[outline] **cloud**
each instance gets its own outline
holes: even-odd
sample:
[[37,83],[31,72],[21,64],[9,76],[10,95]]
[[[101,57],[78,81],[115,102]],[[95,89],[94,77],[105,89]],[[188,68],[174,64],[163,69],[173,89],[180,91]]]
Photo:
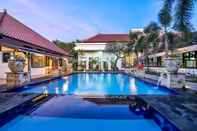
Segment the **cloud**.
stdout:
[[[81,17],[76,16],[72,14],[72,12],[68,11],[70,12],[61,13],[61,11],[57,10],[53,10],[45,8],[45,7],[38,4],[41,1],[33,0],[14,0],[19,6],[23,6],[27,12],[33,17],[31,22],[29,25],[36,27],[35,30],[52,40],[57,39],[59,39],[67,41],[78,39],[84,39],[99,32],[103,30],[110,31],[113,29],[111,26],[105,26],[99,18],[95,16],[93,17],[90,16],[88,19]],[[74,10],[76,10],[77,6],[76,8],[68,6]]]
[[[63,14],[60,12],[54,12],[53,10],[45,8],[39,4],[37,4],[41,1],[33,0],[14,0],[16,4],[21,7],[23,14],[20,14],[20,16],[23,21],[28,21],[28,25],[36,31],[42,34],[47,38],[51,40],[58,39],[69,41],[77,39],[83,39],[95,34],[98,33],[98,26],[94,24],[91,24],[87,21],[73,15],[67,14]],[[21,15],[27,16],[27,15],[31,16],[29,18],[25,18]],[[19,16],[19,14],[16,14],[16,16]]]

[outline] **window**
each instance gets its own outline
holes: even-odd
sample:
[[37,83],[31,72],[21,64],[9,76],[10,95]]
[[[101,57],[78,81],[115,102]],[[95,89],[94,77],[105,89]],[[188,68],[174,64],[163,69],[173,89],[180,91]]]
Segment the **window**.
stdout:
[[62,68],[63,64],[63,59],[59,59],[59,66],[61,66]]
[[197,68],[197,51],[195,52],[191,52],[183,53],[183,67],[186,68]]
[[51,57],[47,56],[45,58],[45,66],[50,66],[50,58]]
[[10,57],[11,53],[5,53],[5,51],[2,55],[2,59],[3,63],[7,63]]
[[45,61],[45,56],[37,55],[33,54],[35,55],[32,55],[31,60],[32,68],[40,68],[45,67],[45,66],[46,62],[45,64],[46,59]]
[[162,58],[161,57],[157,57],[157,66],[160,67],[162,66]]

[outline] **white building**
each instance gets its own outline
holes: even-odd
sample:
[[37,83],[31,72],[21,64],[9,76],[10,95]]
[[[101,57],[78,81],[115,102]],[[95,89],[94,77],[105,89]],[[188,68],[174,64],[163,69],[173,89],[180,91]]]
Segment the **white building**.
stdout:
[[[107,44],[113,42],[123,42],[121,43],[126,44],[130,41],[129,36],[128,34],[98,34],[94,36],[87,39],[80,43],[76,43],[76,48],[74,49],[78,50],[78,69],[81,70],[111,70],[112,64],[116,57],[113,53],[107,52],[105,50]],[[122,61],[120,58],[117,63],[117,66],[120,70],[122,67]]]

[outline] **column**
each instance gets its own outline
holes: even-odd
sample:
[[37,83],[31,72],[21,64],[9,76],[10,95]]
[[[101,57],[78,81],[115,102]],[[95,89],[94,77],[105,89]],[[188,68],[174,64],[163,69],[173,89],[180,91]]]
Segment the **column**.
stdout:
[[111,62],[108,62],[108,70],[111,70]]
[[101,69],[103,72],[104,68],[104,61],[101,60]]
[[89,58],[86,58],[86,70],[89,70]]
[[28,60],[28,70],[29,80],[31,80],[31,63],[32,65],[31,58],[31,52],[27,52],[28,54],[28,58],[27,56]]

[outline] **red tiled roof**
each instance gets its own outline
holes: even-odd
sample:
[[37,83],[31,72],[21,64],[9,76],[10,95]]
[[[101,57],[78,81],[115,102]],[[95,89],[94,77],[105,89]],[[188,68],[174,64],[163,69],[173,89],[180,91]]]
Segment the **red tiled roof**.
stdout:
[[5,11],[6,12],[0,12],[0,33],[5,36],[19,40],[27,43],[34,46],[45,49],[46,50],[50,53],[54,52],[58,54],[67,55],[68,55],[65,51],[56,46],[56,45],[39,34],[34,31],[17,20],[11,16]]
[[88,43],[92,43],[107,42],[128,42],[130,41],[129,36],[128,34],[98,34],[94,36],[89,38],[89,39],[84,40],[83,42]]

